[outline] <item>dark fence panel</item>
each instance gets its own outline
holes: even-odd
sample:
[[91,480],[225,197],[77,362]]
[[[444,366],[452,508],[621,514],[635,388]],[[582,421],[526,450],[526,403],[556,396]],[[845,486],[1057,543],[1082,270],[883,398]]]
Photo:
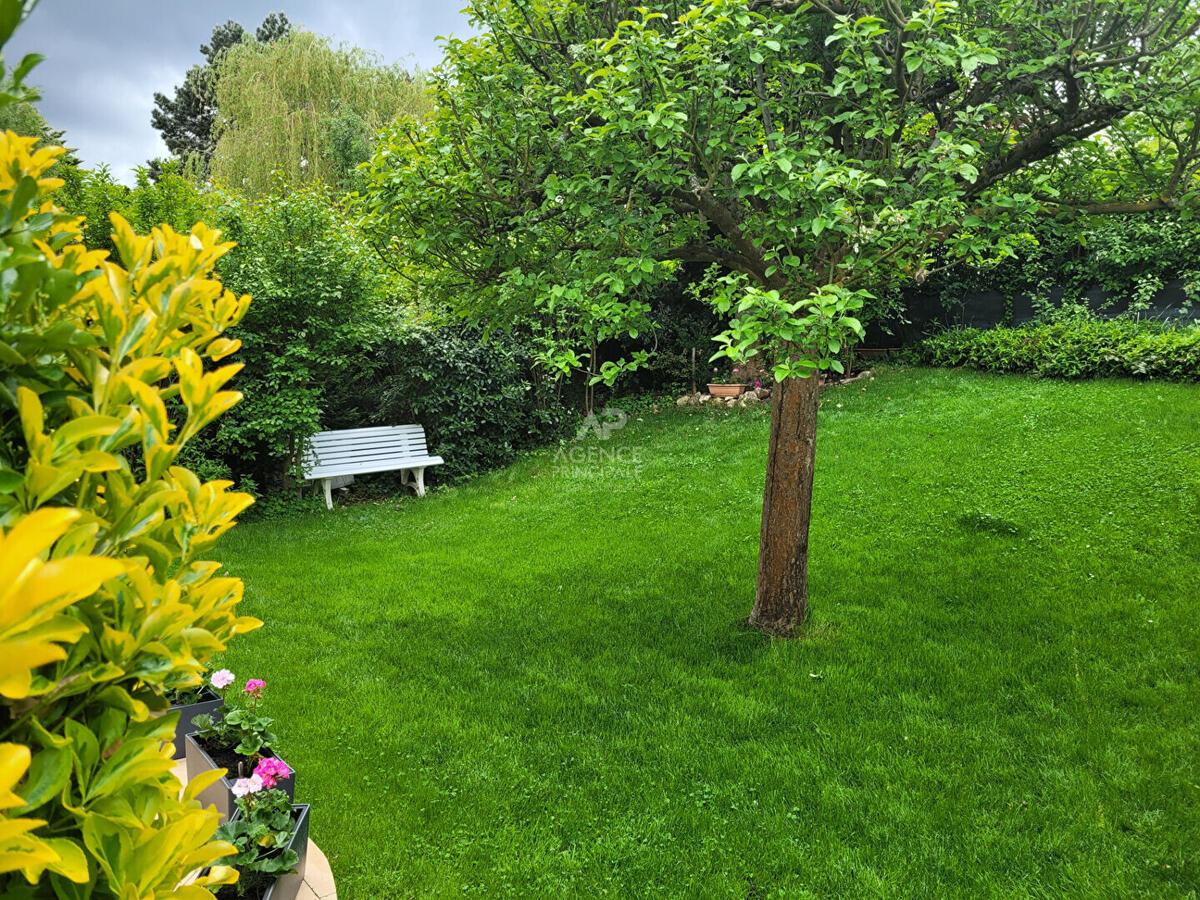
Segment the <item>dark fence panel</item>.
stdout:
[[[1009,295],[994,291],[967,294],[957,301],[949,304],[937,293],[915,289],[905,295],[905,321],[894,320],[869,324],[864,348],[897,348],[913,345],[929,335],[948,327],[990,328],[1000,325],[1018,325],[1031,321],[1036,313],[1031,297],[1024,294]],[[1181,316],[1186,302],[1182,278],[1167,282],[1151,303],[1151,308],[1142,313],[1144,318],[1167,319]],[[1112,316],[1127,311],[1129,303],[1128,297],[1113,297],[1097,285],[1087,293],[1085,298],[1092,309],[1102,316]],[[1055,302],[1062,300],[1062,290],[1051,293],[1050,299]]]

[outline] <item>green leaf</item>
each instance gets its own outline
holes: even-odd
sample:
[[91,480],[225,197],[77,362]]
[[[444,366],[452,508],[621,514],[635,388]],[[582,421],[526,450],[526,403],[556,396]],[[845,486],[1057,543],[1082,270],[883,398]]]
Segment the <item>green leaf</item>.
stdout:
[[0,48],[5,45],[20,24],[32,11],[36,7],[38,0],[0,0]]
[[11,493],[17,491],[24,483],[24,479],[22,474],[6,467],[0,467],[0,493]]
[[33,755],[26,782],[18,794],[26,801],[24,806],[11,811],[15,815],[24,815],[35,810],[58,795],[66,785],[70,776],[74,755],[69,741],[62,746],[45,748],[38,751]]

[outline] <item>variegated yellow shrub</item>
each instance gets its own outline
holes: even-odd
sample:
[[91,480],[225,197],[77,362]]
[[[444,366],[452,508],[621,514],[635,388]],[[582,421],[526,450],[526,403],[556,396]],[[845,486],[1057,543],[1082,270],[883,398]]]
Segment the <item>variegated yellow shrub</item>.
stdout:
[[234,635],[262,624],[236,614],[243,586],[204,557],[252,499],[224,482],[203,483],[175,462],[186,441],[241,398],[226,387],[238,366],[216,364],[238,348],[224,333],[242,317],[250,300],[227,293],[213,275],[213,264],[231,247],[203,224],[184,235],[164,227],[140,237],[119,216],[112,219],[119,263],[78,243],[79,223],[54,207],[51,194],[60,184],[47,174],[61,150],[35,150],[35,138],[0,134],[0,896],[7,898],[210,898],[204,885],[233,875],[217,868],[206,882],[181,885],[186,876],[231,850],[212,840],[218,818],[191,798],[210,781],[193,782],[182,796],[170,760],[174,718],[165,715],[164,690],[197,684],[206,660]]

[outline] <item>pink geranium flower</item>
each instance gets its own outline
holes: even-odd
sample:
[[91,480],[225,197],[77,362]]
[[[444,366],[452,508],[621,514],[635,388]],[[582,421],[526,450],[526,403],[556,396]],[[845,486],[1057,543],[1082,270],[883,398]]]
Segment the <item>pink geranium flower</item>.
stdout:
[[255,766],[254,775],[260,778],[264,786],[268,789],[274,788],[278,781],[291,777],[292,772],[284,761],[271,757],[265,757]]
[[265,688],[265,681],[260,679],[249,679],[243,691],[248,694],[261,695],[262,690]]
[[222,669],[212,674],[210,680],[212,685],[219,690],[223,690],[233,683],[235,679],[234,673],[227,669]]

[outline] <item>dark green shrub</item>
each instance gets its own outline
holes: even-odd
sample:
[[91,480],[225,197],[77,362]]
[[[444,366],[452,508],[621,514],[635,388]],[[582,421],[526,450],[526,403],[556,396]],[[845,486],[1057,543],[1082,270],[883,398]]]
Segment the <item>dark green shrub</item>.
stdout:
[[557,386],[546,381],[533,366],[533,348],[512,335],[495,335],[485,342],[480,328],[460,325],[440,326],[410,325],[382,339],[375,358],[376,366],[369,376],[347,384],[342,392],[331,395],[324,427],[339,428],[372,425],[420,423],[425,429],[431,452],[445,457],[446,463],[436,469],[436,478],[446,480],[472,475],[508,463],[520,452],[543,444],[561,435],[572,414],[562,404]]
[[1053,377],[1074,378],[1117,376],[1192,381],[1200,379],[1200,326],[1176,327],[1155,322],[1126,319],[1102,320],[1084,318],[1072,321],[1012,328],[950,330],[925,340],[918,349],[922,362],[940,366],[961,366],[993,372],[1024,373]]
[[1053,319],[1063,307],[1069,310],[1079,304],[1095,305],[1098,301],[1087,296],[1099,287],[1107,295],[1102,305],[1112,311],[1145,311],[1166,283],[1180,278],[1186,304],[1200,302],[1200,218],[1165,212],[1156,214],[1045,219],[1035,222],[1025,241],[1018,244],[1016,255],[988,268],[955,265],[930,280],[921,290],[938,295],[948,309],[972,294],[995,292],[1009,298],[1009,304],[1017,295],[1029,295],[1040,320]]

